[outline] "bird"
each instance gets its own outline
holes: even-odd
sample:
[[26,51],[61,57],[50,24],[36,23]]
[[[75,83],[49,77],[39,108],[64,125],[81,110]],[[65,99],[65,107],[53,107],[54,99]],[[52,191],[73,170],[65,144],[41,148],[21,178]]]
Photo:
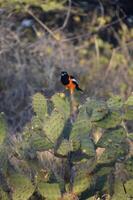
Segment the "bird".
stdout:
[[75,76],[69,75],[66,71],[62,71],[61,74],[61,82],[65,87],[65,88],[70,90],[70,94],[74,94],[73,93],[75,89],[80,91],[83,92],[83,91],[79,86],[78,82],[77,81],[74,77]]

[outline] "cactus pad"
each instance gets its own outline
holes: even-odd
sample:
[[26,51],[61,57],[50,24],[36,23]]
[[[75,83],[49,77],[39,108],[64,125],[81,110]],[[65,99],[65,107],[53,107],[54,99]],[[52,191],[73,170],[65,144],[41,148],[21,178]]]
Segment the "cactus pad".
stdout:
[[132,157],[128,159],[127,159],[125,163],[124,162],[124,166],[130,177],[131,176],[132,178],[133,174],[133,157]]
[[42,151],[51,149],[53,147],[53,143],[50,142],[47,137],[39,135],[40,134],[35,134],[37,135],[32,135],[32,137],[30,139],[30,144],[31,148],[35,150],[36,151]]
[[128,180],[125,184],[125,187],[128,195],[129,197],[133,197],[133,179]]
[[126,143],[122,144],[111,144],[107,147],[106,148],[102,154],[101,155],[97,162],[101,164],[107,163],[111,163],[117,160],[117,159],[126,155],[128,151],[128,147]]
[[108,108],[112,110],[118,110],[122,108],[123,104],[122,100],[120,96],[114,96],[110,98],[109,98],[107,102]]
[[53,183],[49,184],[51,183],[40,182],[38,185],[38,189],[41,194],[42,195],[48,200],[56,200],[60,198],[61,198],[61,194],[60,190],[59,185],[58,183]]
[[0,170],[5,173],[7,172],[8,160],[8,155],[6,150],[7,149],[2,146],[0,150]]
[[125,193],[122,182],[120,181],[115,181],[114,188],[114,193],[111,199],[112,200],[126,200],[127,198],[127,194],[125,194]]
[[65,123],[65,119],[63,114],[59,112],[54,110],[51,115],[51,116],[48,117],[44,125],[43,131],[44,130],[46,135],[49,139],[51,142],[55,143],[57,139],[58,139],[61,134],[62,134]]
[[124,118],[127,120],[133,120],[133,95],[129,97],[128,97],[127,101],[125,103],[125,114]]
[[80,147],[82,152],[86,154],[90,157],[94,157],[95,155],[95,150],[93,142],[91,141],[89,137],[85,137],[81,139],[81,147]]
[[4,118],[4,114],[2,113],[0,113],[0,145],[1,145],[6,137],[7,131],[7,126]]
[[0,188],[0,199],[3,200],[9,200],[9,198],[6,192],[3,191],[1,187]]
[[53,95],[51,99],[54,105],[55,109],[56,109],[62,113],[64,114],[66,119],[69,118],[70,114],[70,104],[67,98],[63,95],[61,94],[63,93],[58,93],[54,95]]
[[105,131],[101,138],[99,140],[96,145],[98,146],[96,147],[100,147],[105,148],[109,146],[109,145],[113,145],[111,146],[119,144],[126,138],[126,132],[123,127],[119,127],[114,129],[109,129]]
[[35,93],[37,94],[33,95],[32,102],[32,104],[34,111],[39,118],[43,120],[47,114],[47,102],[45,97],[40,93]]
[[34,187],[29,179],[23,175],[19,174],[14,174],[10,175],[9,179],[9,183],[13,189],[13,200],[26,200],[31,196],[34,191],[35,188]]
[[66,155],[71,151],[72,151],[72,146],[71,142],[65,139],[64,139],[59,147],[57,151],[58,154],[65,156]]
[[121,113],[117,111],[110,111],[107,116],[103,119],[96,122],[95,123],[96,126],[106,129],[115,127],[121,123],[122,119]]
[[71,140],[76,139],[80,137],[85,137],[83,136],[89,135],[89,133],[91,129],[91,123],[88,118],[88,115],[86,111],[86,107],[84,106],[83,106],[79,109],[79,113],[77,118],[73,125],[70,137]]
[[92,111],[91,120],[93,122],[101,120],[108,114],[108,110],[107,106],[104,102],[100,102],[96,104]]
[[80,194],[91,186],[91,184],[93,184],[92,176],[88,174],[86,173],[88,172],[79,169],[78,171],[74,172],[74,178],[72,186],[72,189],[73,193],[80,195]]

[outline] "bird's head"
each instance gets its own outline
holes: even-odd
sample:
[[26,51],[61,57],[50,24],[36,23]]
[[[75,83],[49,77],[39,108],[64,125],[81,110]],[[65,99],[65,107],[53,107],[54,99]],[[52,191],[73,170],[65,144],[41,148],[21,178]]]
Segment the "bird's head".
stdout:
[[65,76],[69,74],[65,71],[62,71],[61,74],[61,76]]

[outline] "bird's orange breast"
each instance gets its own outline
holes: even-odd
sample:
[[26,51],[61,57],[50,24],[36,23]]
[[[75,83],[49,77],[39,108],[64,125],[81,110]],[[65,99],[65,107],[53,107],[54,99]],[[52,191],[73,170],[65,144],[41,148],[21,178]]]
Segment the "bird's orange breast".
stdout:
[[76,85],[73,83],[71,79],[69,79],[69,84],[66,85],[66,88],[69,89],[75,89]]
[[69,78],[69,84],[66,85],[66,89],[69,89],[71,93],[72,94],[76,86],[73,82],[71,78]]

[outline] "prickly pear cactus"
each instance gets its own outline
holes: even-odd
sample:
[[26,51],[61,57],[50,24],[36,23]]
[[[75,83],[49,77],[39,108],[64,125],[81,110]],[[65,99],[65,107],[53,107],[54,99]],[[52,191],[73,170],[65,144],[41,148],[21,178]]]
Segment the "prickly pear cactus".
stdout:
[[78,139],[79,138],[83,137],[87,135],[89,135],[90,131],[92,126],[91,127],[91,122],[89,121],[86,109],[86,106],[82,106],[79,110],[79,112],[76,120],[73,125],[72,130],[70,135],[70,139],[73,140],[73,141]]
[[54,110],[50,116],[46,119],[43,129],[46,135],[51,142],[55,144],[57,140],[60,136],[62,134],[66,119],[65,118],[63,114],[58,111]]
[[127,120],[133,120],[133,95],[131,96],[130,96],[127,100],[124,105],[125,107],[125,114],[124,118]]
[[40,182],[38,185],[38,189],[41,194],[48,200],[56,200],[60,198],[61,198],[61,194],[60,190],[59,185],[58,183],[50,183]]
[[123,183],[122,182],[118,180],[118,181],[115,182],[114,187],[114,193],[111,199],[112,200],[119,200],[119,199],[123,200],[128,199],[128,195],[126,194],[124,190]]
[[54,144],[45,136],[44,136],[37,134],[36,135],[32,135],[30,139],[30,148],[36,151],[42,151],[52,149]]
[[123,102],[120,96],[113,96],[109,98],[107,102],[107,105],[109,109],[114,110],[118,110],[122,108],[123,104]]
[[8,194],[4,191],[3,190],[0,186],[0,199],[3,200],[9,200]]
[[58,110],[59,112],[64,114],[64,115],[67,120],[70,116],[70,104],[67,98],[66,98],[64,93],[58,93],[54,95],[53,95],[51,99],[54,105],[54,108]]
[[99,140],[96,145],[98,146],[96,147],[100,147],[105,148],[111,146],[109,145],[114,145],[114,146],[118,145],[122,143],[126,137],[126,132],[124,128],[120,126],[113,129],[110,129],[106,130],[102,136]]
[[80,195],[80,194],[91,186],[91,183],[93,186],[93,179],[91,175],[91,174],[88,173],[86,169],[80,169],[73,167],[73,171],[72,172],[73,175],[72,178],[73,176],[72,180],[73,178],[72,183],[72,189],[73,193]]
[[3,145],[0,149],[0,170],[5,173],[7,172],[8,162],[8,154],[7,150]]
[[6,137],[7,133],[7,127],[6,122],[4,118],[4,114],[2,113],[0,113],[0,145],[1,145]]
[[93,100],[87,99],[87,103],[86,101],[87,107],[87,112],[93,125],[95,125],[95,126],[107,129],[107,128],[111,128],[115,127],[121,123],[122,119],[121,110],[122,104],[121,100],[117,97],[111,97],[106,103],[102,101]]
[[69,141],[65,139],[61,142],[61,144],[58,149],[57,152],[59,154],[65,156],[67,156],[69,152],[71,152],[73,150],[72,145],[73,144]]
[[32,184],[30,180],[25,176],[21,174],[14,174],[14,173],[10,175],[9,178],[9,182],[12,188],[13,188],[13,192],[12,197],[13,195],[13,200],[26,200],[31,196],[35,189],[35,188]]
[[45,117],[46,115],[47,117],[47,102],[45,96],[40,93],[35,93],[37,94],[33,95],[32,102],[32,104],[34,111],[39,118],[43,120]]
[[[133,98],[131,95],[125,102],[118,96],[112,96],[108,101],[104,101],[87,98],[84,104],[79,106],[75,113],[73,121],[71,109],[73,104],[65,97],[63,93],[53,95],[49,101],[40,93],[33,94],[32,103],[35,114],[25,127],[22,135],[22,139],[16,143],[13,143],[6,139],[7,128],[3,115],[0,115],[0,172],[4,178],[2,183],[0,179],[0,197],[6,200],[6,192],[9,184],[12,189],[13,200],[28,200],[33,193],[35,189],[45,198],[49,200],[65,199],[69,196],[73,198],[88,199],[92,199],[91,195],[102,199],[105,194],[114,200],[120,199],[124,199],[132,197],[132,191],[133,163],[132,154],[133,144],[132,133],[130,134],[124,123],[133,120],[132,110],[133,104]],[[96,141],[94,136],[97,130],[100,130],[100,136]],[[120,172],[116,167],[118,163],[123,164],[123,168]],[[33,186],[30,179],[31,175],[35,186]],[[6,190],[2,186],[5,180]],[[118,177],[124,177],[124,182],[122,178],[118,179]],[[72,101],[74,97],[69,99]],[[125,191],[124,186],[126,189],[126,194]]]

